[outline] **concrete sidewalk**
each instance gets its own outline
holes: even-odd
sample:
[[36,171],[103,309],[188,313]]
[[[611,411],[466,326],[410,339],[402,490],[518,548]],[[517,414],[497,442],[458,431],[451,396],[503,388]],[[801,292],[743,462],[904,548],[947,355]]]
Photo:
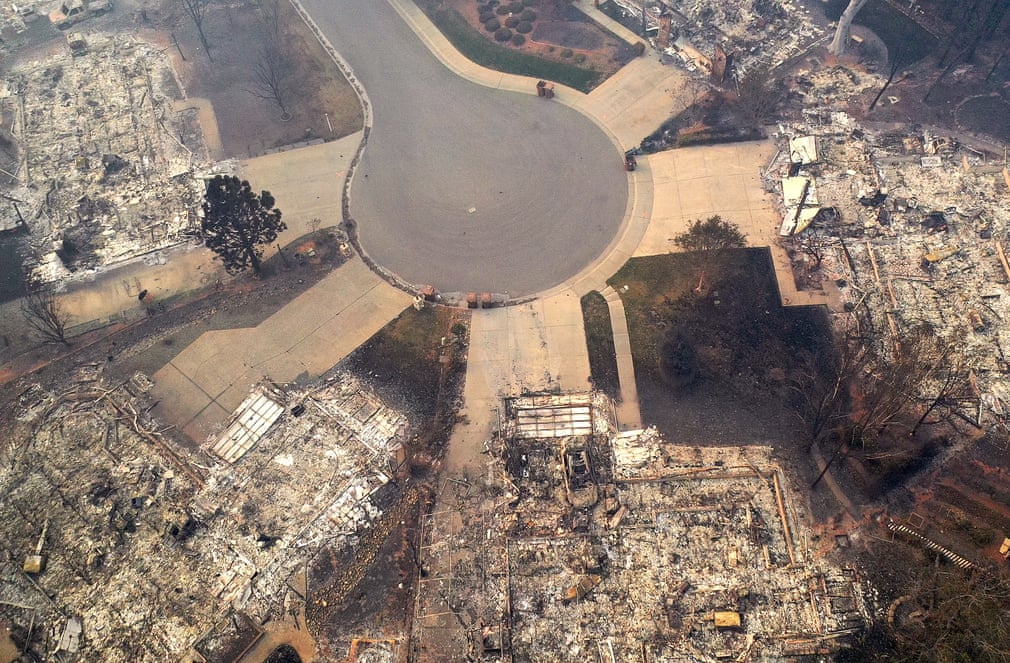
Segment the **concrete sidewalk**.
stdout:
[[621,430],[629,430],[641,428],[642,424],[635,372],[625,309],[619,293],[608,285],[601,292],[609,307],[621,393],[621,397],[616,409],[618,425]]
[[770,246],[778,236],[779,219],[769,195],[764,191],[760,173],[777,151],[771,141],[752,142],[676,149],[653,154],[640,158],[651,172],[654,186],[654,205],[648,229],[635,251],[634,256],[656,255],[680,250],[673,242],[673,238],[686,230],[690,221],[707,218],[716,214],[738,225],[746,235],[748,246]]
[[266,377],[278,383],[311,380],[324,373],[364,342],[411,303],[410,296],[390,286],[370,271],[360,259],[352,259],[256,327],[206,332],[153,376],[156,386],[153,393],[158,403],[155,412],[163,420],[174,423],[194,441],[201,442],[222,425],[256,382]]

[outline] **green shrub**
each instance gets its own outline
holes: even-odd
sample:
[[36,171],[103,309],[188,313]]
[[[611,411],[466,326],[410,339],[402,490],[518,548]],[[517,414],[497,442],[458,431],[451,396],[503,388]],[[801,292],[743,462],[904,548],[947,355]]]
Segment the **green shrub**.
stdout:
[[490,21],[495,19],[495,14],[492,12],[487,12],[479,14],[479,21],[481,24],[485,24]]
[[535,21],[537,17],[535,11],[528,9],[526,9],[521,12],[520,16],[522,21],[529,22]]
[[524,7],[521,1],[517,0],[516,1],[510,2],[507,6],[509,12],[514,14],[518,14],[522,11]]
[[500,5],[496,8],[495,13],[502,16],[508,14],[509,10],[507,5]]
[[514,16],[510,16],[505,19],[504,25],[509,28],[516,28],[520,22],[518,18]]
[[521,34],[516,34],[512,37],[511,42],[513,45],[518,47],[523,45],[527,39]]
[[577,63],[581,63],[585,62],[586,58],[585,54],[579,53],[574,56],[573,61]]
[[507,41],[511,38],[513,33],[510,29],[505,27],[501,27],[494,33],[494,37],[496,41],[502,42]]
[[[505,46],[485,38],[481,31],[473,26],[457,11],[449,9],[433,9],[429,7],[424,10],[443,33],[461,53],[478,64],[499,71],[558,82],[585,92],[592,90],[599,81],[601,75],[570,63],[542,59],[518,49]],[[420,3],[427,8],[428,2]]]
[[527,7],[531,6],[535,6],[537,4],[537,0],[522,0],[522,4]]
[[636,57],[641,57],[645,52],[646,48],[644,42],[636,42],[632,48],[633,52]]
[[494,32],[500,28],[501,24],[497,18],[493,18],[483,24],[486,31],[490,32]]
[[564,48],[560,53],[561,57],[566,58],[571,58],[573,55],[573,51],[568,48]]
[[528,22],[522,21],[516,26],[516,30],[520,33],[527,34],[532,31],[532,24]]

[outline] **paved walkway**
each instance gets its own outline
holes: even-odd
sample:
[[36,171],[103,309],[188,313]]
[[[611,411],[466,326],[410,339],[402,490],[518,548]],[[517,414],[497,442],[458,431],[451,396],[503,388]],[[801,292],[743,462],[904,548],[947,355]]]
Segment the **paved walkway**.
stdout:
[[620,387],[620,401],[617,405],[617,415],[618,425],[621,430],[630,430],[642,427],[637,390],[637,386],[625,309],[619,294],[612,287],[608,286],[600,291],[608,305],[611,320]]
[[266,376],[278,383],[312,380],[327,371],[381,328],[410,304],[410,296],[388,285],[369,270],[360,259],[352,259],[255,328],[214,331],[205,333],[153,376],[156,384],[154,395],[158,402],[155,413],[163,419],[174,423],[192,439],[199,442],[218,429],[246,396],[253,385]]
[[[497,422],[497,411],[503,397],[519,394],[526,390],[557,389],[561,391],[588,391],[590,371],[582,321],[580,300],[573,291],[515,306],[485,310],[475,310],[472,314],[463,411],[468,423],[454,428],[450,444],[455,450],[481,449]],[[451,472],[468,472],[471,477],[481,471],[482,460],[477,453],[450,453],[446,461]]]

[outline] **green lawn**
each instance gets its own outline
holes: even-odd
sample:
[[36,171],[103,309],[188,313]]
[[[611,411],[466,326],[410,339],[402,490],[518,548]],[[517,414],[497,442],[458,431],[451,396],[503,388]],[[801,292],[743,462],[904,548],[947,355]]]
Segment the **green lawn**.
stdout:
[[600,72],[580,68],[569,64],[545,60],[501,46],[487,39],[475,29],[455,9],[433,9],[421,5],[432,21],[453,45],[466,57],[477,64],[498,71],[553,81],[587,93],[598,83],[601,77]]
[[631,345],[637,371],[641,377],[662,380],[659,369],[661,347],[673,332],[682,335],[697,351],[701,374],[707,378],[735,381],[742,373],[762,382],[771,368],[787,368],[791,358],[804,351],[815,353],[826,339],[824,312],[809,308],[783,309],[780,304],[767,249],[730,249],[720,252],[671,254],[631,259],[609,282],[615,289],[628,288],[621,296],[627,313]]

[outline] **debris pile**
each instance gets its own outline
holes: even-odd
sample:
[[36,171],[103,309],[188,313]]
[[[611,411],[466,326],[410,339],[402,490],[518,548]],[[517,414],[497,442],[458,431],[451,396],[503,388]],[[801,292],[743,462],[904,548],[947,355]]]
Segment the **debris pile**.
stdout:
[[[763,447],[689,448],[670,444],[654,429],[618,433],[607,425],[573,435],[571,421],[582,418],[587,403],[605,423],[608,406],[595,395],[546,396],[506,400],[500,437],[489,444],[495,458],[485,478],[445,483],[441,504],[451,504],[454,495],[460,507],[431,514],[422,535],[420,587],[412,636],[412,654],[420,661],[469,656],[474,660],[710,661],[719,658],[777,661],[785,656],[829,653],[835,640],[860,630],[868,617],[857,572],[835,566],[809,548],[805,514],[795,509],[784,473],[772,463],[771,450]],[[542,437],[527,436],[531,408],[540,411]]]
[[[645,10],[646,30],[652,44],[665,55],[664,61],[678,61],[690,71],[709,75],[717,68],[720,83],[727,63],[727,55],[736,65],[740,76],[754,66],[774,67],[805,51],[812,45],[828,36],[811,19],[807,10],[788,0],[750,0],[729,4],[711,3],[704,0],[690,0],[674,3],[657,0],[649,0]],[[618,13],[626,24],[640,34],[642,28],[642,4],[636,0],[612,0]]]
[[3,175],[9,188],[5,204],[0,206],[0,228],[27,223],[37,257],[36,276],[47,281],[61,279],[73,272],[92,270],[184,243],[199,232],[195,211],[203,194],[196,170],[207,165],[207,153],[194,109],[185,109],[184,95],[165,53],[151,45],[128,36],[88,34],[79,56],[67,52],[12,68],[0,90],[0,103],[12,120],[19,161],[15,170]]
[[[806,113],[805,121],[780,126],[778,156],[764,173],[766,190],[780,194],[783,243],[794,254],[794,271],[800,278],[814,271],[841,284],[853,325],[889,341],[886,345],[894,349],[910,329],[929,327],[936,336],[957,342],[966,373],[971,373],[970,393],[956,394],[971,406],[960,411],[978,426],[987,421],[1005,427],[1010,408],[1006,353],[1010,338],[1004,322],[1010,318],[1010,271],[1005,244],[1010,224],[1010,211],[1005,204],[1010,175],[1002,155],[992,155],[932,129],[917,127],[904,129],[865,127],[842,111]],[[796,203],[785,200],[791,180],[807,180],[816,194]],[[792,146],[808,138],[817,149],[799,157]]]
[[[124,383],[108,384],[99,366],[87,365],[62,392],[34,385],[14,403],[0,471],[0,549],[0,618],[12,627],[18,649],[45,661],[62,649],[62,660],[92,660],[132,662],[176,660],[192,649],[212,661],[255,640],[267,619],[280,619],[303,603],[312,588],[292,580],[321,549],[349,549],[382,514],[399,446],[408,431],[405,416],[387,407],[353,376],[340,373],[316,388],[282,391],[269,384],[258,385],[246,403],[262,408],[269,400],[283,411],[268,424],[250,427],[243,453],[216,457],[217,439],[205,449],[185,449],[166,436],[149,416],[151,381],[139,374]],[[234,421],[252,422],[241,407]]]

